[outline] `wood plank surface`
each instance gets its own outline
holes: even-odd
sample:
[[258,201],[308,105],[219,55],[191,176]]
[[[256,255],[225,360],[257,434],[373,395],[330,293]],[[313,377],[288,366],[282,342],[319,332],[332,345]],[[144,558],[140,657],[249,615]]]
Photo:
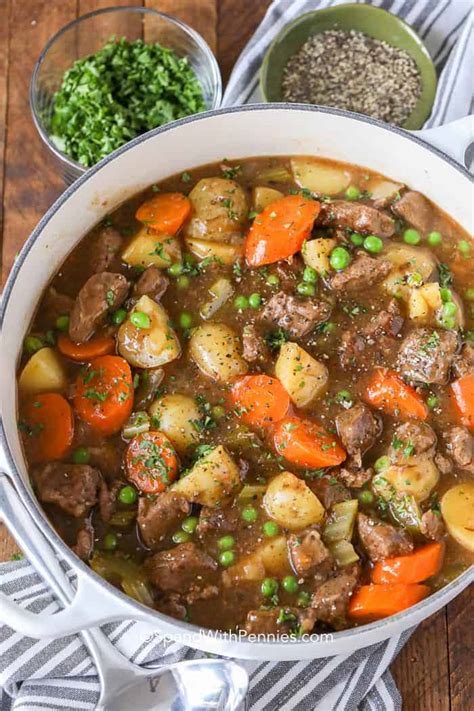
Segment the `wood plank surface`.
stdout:
[[[225,83],[237,58],[270,4],[270,0],[112,0],[0,0],[0,234],[3,238],[0,259],[3,281],[11,267],[16,253],[40,217],[64,188],[57,170],[48,159],[31,120],[28,102],[28,86],[34,63],[48,39],[65,24],[81,14],[112,5],[143,5],[170,14],[186,22],[203,35],[217,55]],[[402,696],[404,711],[470,711],[474,706],[474,691],[472,667],[474,605],[472,591],[468,590],[436,615],[422,623],[391,667]],[[17,547],[0,525],[0,560],[8,560]],[[74,51],[85,48],[79,43]],[[117,35],[122,29],[117,25]]]

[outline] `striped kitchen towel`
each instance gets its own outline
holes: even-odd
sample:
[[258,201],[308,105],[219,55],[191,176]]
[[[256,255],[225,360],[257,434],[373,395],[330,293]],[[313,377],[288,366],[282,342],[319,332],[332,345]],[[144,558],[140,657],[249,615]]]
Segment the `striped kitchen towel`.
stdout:
[[[399,693],[387,668],[410,636],[411,630],[382,643],[376,644],[355,653],[311,661],[271,663],[242,661],[250,676],[249,711],[356,711],[394,711],[402,708]],[[75,709],[93,710],[99,695],[99,686],[94,666],[80,635],[54,640],[42,641],[26,638],[4,625],[0,629],[0,711],[43,711],[54,709],[67,711]],[[202,653],[179,644],[161,640],[155,632],[151,637],[148,625],[141,622],[125,621],[106,625],[102,628],[119,650],[137,665],[153,665],[203,657]],[[50,592],[27,560],[2,564],[0,575],[0,589],[23,607],[35,613],[49,615],[61,609]]]
[[[355,0],[360,3],[375,5],[399,16],[415,29],[424,42],[435,64],[439,79],[437,94],[431,115],[424,128],[439,126],[472,113],[472,68],[474,63],[473,26],[472,22],[473,0]],[[348,0],[275,0],[270,6],[263,20],[241,54],[233,70],[223,97],[223,105],[227,106],[258,102],[262,100],[259,88],[259,71],[263,57],[271,42],[288,22],[309,11],[344,4]]]

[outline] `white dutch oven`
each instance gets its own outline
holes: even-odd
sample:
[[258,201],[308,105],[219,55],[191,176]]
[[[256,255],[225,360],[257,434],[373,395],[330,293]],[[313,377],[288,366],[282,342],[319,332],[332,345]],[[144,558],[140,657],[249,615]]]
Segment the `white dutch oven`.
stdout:
[[[234,160],[253,156],[301,154],[322,156],[365,166],[421,191],[468,230],[472,230],[473,192],[468,173],[442,151],[434,149],[418,137],[360,116],[316,107],[266,104],[216,111],[183,120],[138,138],[100,163],[68,189],[50,209],[34,231],[17,259],[5,289],[0,312],[1,441],[0,458],[0,511],[25,551],[33,553],[40,528],[50,545],[77,573],[77,593],[70,605],[53,616],[36,616],[21,608],[4,596],[0,597],[0,619],[23,634],[34,637],[57,637],[110,621],[127,618],[147,621],[151,630],[179,640],[185,635],[194,634],[191,645],[202,650],[239,658],[270,660],[300,660],[350,652],[385,639],[419,623],[458,595],[472,581],[472,568],[438,592],[403,613],[379,622],[334,634],[331,640],[284,642],[251,642],[210,635],[187,623],[177,621],[136,603],[104,581],[76,557],[57,535],[36,500],[31,488],[17,430],[15,373],[24,338],[43,290],[70,252],[87,232],[119,204],[142,189],[170,175],[227,157]],[[472,134],[472,123],[464,120],[445,128],[428,132],[426,138],[442,148],[449,142],[461,160]]]

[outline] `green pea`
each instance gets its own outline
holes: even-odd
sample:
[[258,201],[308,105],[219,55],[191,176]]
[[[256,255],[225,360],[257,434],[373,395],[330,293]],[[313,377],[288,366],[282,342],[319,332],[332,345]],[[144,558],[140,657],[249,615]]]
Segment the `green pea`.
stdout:
[[72,461],[77,464],[88,464],[90,460],[90,454],[88,449],[84,447],[78,447],[73,451],[72,456]]
[[427,239],[428,242],[430,246],[435,246],[439,245],[442,241],[442,236],[440,232],[436,231],[433,231],[428,234]]
[[374,235],[369,235],[364,240],[363,245],[366,250],[371,253],[380,253],[383,249],[384,244],[382,240],[378,237]]
[[241,516],[244,521],[248,523],[254,523],[258,517],[258,513],[255,507],[251,505],[248,505],[242,509]]
[[360,198],[361,197],[361,193],[359,189],[355,186],[351,185],[346,189],[345,194],[346,198],[350,200],[356,200]]
[[180,544],[188,542],[191,538],[190,534],[187,532],[182,530],[180,531],[176,531],[172,536],[172,541],[176,544]]
[[304,608],[309,606],[311,599],[311,595],[309,592],[305,591],[301,591],[298,596],[297,601],[297,606],[300,607]]
[[140,311],[135,311],[131,313],[130,319],[131,323],[136,327],[140,329],[146,329],[150,328],[151,322],[149,315],[144,312]]
[[197,527],[199,520],[197,516],[189,516],[182,522],[181,527],[185,532],[189,534],[193,534]]
[[260,294],[255,292],[250,295],[248,299],[249,306],[254,309],[258,309],[260,306],[262,302],[262,298]]
[[180,326],[184,329],[189,329],[192,325],[192,315],[187,312],[182,312],[179,317],[179,322]]
[[180,262],[176,262],[171,265],[168,269],[168,274],[174,277],[177,277],[181,275],[184,269],[184,265]]
[[118,540],[116,534],[112,532],[106,534],[103,540],[103,548],[106,550],[113,550],[117,547],[118,543]]
[[361,504],[371,505],[370,504],[374,502],[374,497],[373,493],[369,490],[363,490],[358,493],[358,498]]
[[70,320],[68,315],[61,315],[63,316],[59,316],[56,320],[56,324],[55,324],[57,329],[62,332],[67,332],[69,327],[69,320]]
[[295,576],[289,575],[283,578],[282,582],[282,586],[285,591],[291,594],[293,594],[297,592],[299,588],[298,582]]
[[471,251],[471,247],[470,243],[466,240],[460,240],[458,244],[458,248],[461,253],[465,256],[469,255]]
[[343,247],[337,247],[332,250],[330,257],[330,264],[332,268],[338,271],[343,270],[348,266],[351,260],[351,256],[348,250]]
[[346,406],[351,406],[353,401],[353,398],[351,393],[347,390],[341,390],[336,394],[335,399],[337,403]]
[[278,286],[280,282],[280,280],[278,276],[271,274],[267,277],[266,282],[267,284],[271,286]]
[[418,231],[412,228],[408,228],[410,229],[405,230],[403,237],[405,243],[411,245],[417,245],[421,241],[421,237]]
[[240,295],[241,296],[237,296],[234,300],[234,306],[237,310],[242,311],[248,308],[249,304],[249,302],[246,296]]
[[273,521],[268,521],[263,524],[263,525],[262,529],[265,536],[270,537],[274,537],[278,535],[280,529],[279,528],[278,524],[277,524]]
[[382,456],[378,458],[374,464],[374,468],[377,473],[381,472],[390,466],[390,461],[388,456]]
[[229,550],[235,547],[235,539],[232,535],[228,534],[220,538],[217,542],[218,548],[221,550]]
[[226,411],[224,407],[220,405],[217,405],[212,408],[212,417],[217,420],[221,419],[226,416]]
[[219,554],[219,562],[222,566],[226,567],[230,566],[234,563],[235,559],[235,555],[234,551],[228,550],[224,551]]
[[466,290],[465,294],[465,298],[470,301],[474,301],[474,288],[470,288]]
[[426,401],[427,405],[430,409],[434,409],[438,404],[439,402],[439,398],[432,394],[430,395],[429,395]]
[[43,341],[39,338],[32,336],[27,336],[24,341],[24,349],[27,354],[32,355],[44,347]]
[[445,287],[441,287],[440,290],[440,296],[443,303],[450,302],[452,301],[452,295],[451,290]]
[[452,316],[444,316],[441,320],[441,325],[442,325],[447,329],[455,329],[456,325],[456,319]]
[[303,281],[312,284],[316,283],[318,278],[318,274],[316,270],[312,267],[308,266],[306,266],[303,272]]
[[457,312],[457,305],[453,302],[451,301],[443,304],[443,315],[447,317],[455,316]]
[[126,484],[119,492],[118,498],[121,503],[129,505],[133,504],[137,501],[138,495],[136,489],[132,486]]
[[356,246],[361,246],[364,242],[364,237],[361,235],[357,233],[352,233],[350,237],[351,242]]
[[120,325],[125,320],[127,316],[127,312],[125,309],[121,308],[117,310],[112,314],[112,321],[114,325]]
[[190,283],[190,281],[189,277],[185,275],[181,275],[177,280],[177,284],[178,288],[183,289],[189,287]]
[[261,590],[262,594],[266,597],[271,597],[277,593],[278,589],[278,583],[275,579],[271,578],[265,578],[261,585]]
[[297,284],[296,289],[297,293],[304,297],[314,296],[315,292],[315,288],[314,284],[309,283],[305,282],[301,282]]

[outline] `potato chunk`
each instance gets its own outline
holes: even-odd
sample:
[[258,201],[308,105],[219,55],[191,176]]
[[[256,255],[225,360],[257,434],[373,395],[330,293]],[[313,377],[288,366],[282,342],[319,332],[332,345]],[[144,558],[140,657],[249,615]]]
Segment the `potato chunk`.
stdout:
[[409,274],[420,279],[422,283],[428,282],[436,267],[436,260],[430,252],[421,247],[405,245],[406,244],[391,244],[386,249],[384,253],[384,258],[388,259],[392,264],[393,268],[383,284],[386,291],[395,296],[402,296],[408,300],[410,288],[409,285]]
[[316,496],[302,479],[289,472],[283,472],[272,479],[269,484],[263,500],[267,514],[281,526],[290,530],[299,530],[318,523],[324,518],[324,508]]
[[193,398],[177,393],[164,396],[155,400],[149,408],[149,412],[152,417],[156,419],[156,423],[155,428],[159,428],[169,439],[175,448],[180,454],[184,454],[189,446],[198,443],[198,431],[197,427],[201,419],[201,415],[198,406]]
[[333,164],[314,158],[298,158],[291,159],[291,166],[296,183],[301,187],[323,195],[335,195],[341,192],[347,188],[351,180],[351,175],[344,166],[339,167]]
[[305,264],[315,269],[320,274],[325,274],[329,273],[331,268],[330,265],[329,258],[332,251],[337,245],[337,239],[317,238],[312,240],[305,242],[302,250],[302,254]]
[[411,457],[409,463],[403,466],[392,465],[383,471],[380,476],[376,476],[372,481],[372,486],[376,492],[388,500],[392,497],[393,493],[405,495],[411,495],[419,503],[427,499],[439,480],[439,472],[433,461],[430,457],[420,457]]
[[[181,352],[180,344],[174,330],[170,327],[167,313],[161,305],[144,295],[139,299],[118,331],[118,346],[120,354],[133,366],[143,368],[155,368],[163,365],[179,357]],[[133,316],[137,313],[148,317],[149,327],[139,327],[133,323]]]
[[235,583],[246,582],[254,582],[262,580],[267,576],[271,576],[282,577],[293,572],[289,560],[287,542],[285,536],[278,536],[258,546],[254,551],[240,559],[237,563],[226,570],[223,577],[224,584],[228,586]]
[[241,484],[239,471],[238,467],[222,445],[218,445],[208,454],[198,460],[189,473],[176,482],[170,489],[180,494],[189,501],[209,507],[219,506],[225,498],[236,493]]
[[282,345],[275,367],[275,373],[295,405],[302,408],[308,405],[326,391],[329,376],[328,370],[324,364],[315,359],[296,343],[288,342]]
[[187,239],[185,242],[190,252],[200,260],[202,260],[210,257],[225,265],[230,265],[243,256],[243,246],[239,244],[230,244],[205,240],[191,239]]
[[37,394],[43,392],[56,392],[64,390],[67,385],[67,380],[63,364],[60,356],[53,348],[43,348],[31,356],[22,371],[19,380],[19,389],[21,394]]
[[246,194],[242,187],[235,181],[219,177],[202,178],[194,187],[189,194],[193,209],[192,217],[184,228],[184,234],[186,238],[222,242],[229,242],[241,235],[243,225],[247,219],[248,213],[248,202]]
[[132,266],[146,267],[153,266],[162,269],[169,267],[172,263],[181,259],[181,250],[178,241],[172,236],[155,233],[144,225],[132,239],[122,253],[122,260],[126,263]]
[[252,206],[255,211],[260,212],[270,204],[283,197],[283,193],[276,189],[264,186],[256,186],[252,192]]
[[189,355],[203,373],[210,378],[221,383],[227,383],[239,375],[244,375],[248,369],[247,363],[243,359],[240,352],[240,345],[237,337],[233,330],[227,325],[218,323],[210,323],[194,329],[189,342]]
[[441,512],[447,528],[450,534],[457,542],[469,551],[474,552],[474,482],[466,482],[457,485],[449,489],[443,496],[441,500]]

